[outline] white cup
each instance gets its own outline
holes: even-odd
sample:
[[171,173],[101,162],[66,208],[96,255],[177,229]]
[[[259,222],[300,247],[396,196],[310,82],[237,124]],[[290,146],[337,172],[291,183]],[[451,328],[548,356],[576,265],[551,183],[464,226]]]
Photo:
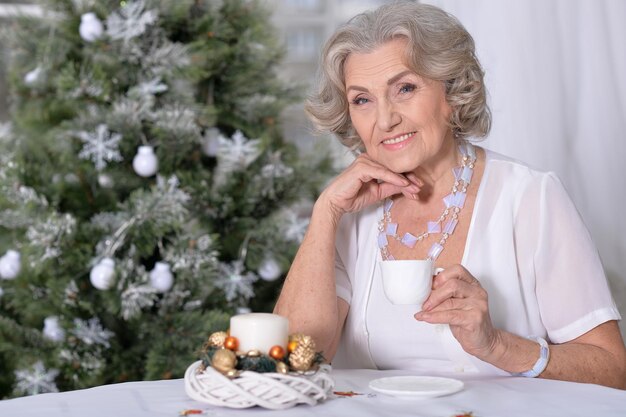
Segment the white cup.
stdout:
[[433,276],[444,270],[441,268],[434,268],[434,262],[429,259],[425,260],[384,260],[380,262],[384,293],[387,298],[392,304],[401,305],[417,305],[417,311],[421,311],[422,305],[431,292]]

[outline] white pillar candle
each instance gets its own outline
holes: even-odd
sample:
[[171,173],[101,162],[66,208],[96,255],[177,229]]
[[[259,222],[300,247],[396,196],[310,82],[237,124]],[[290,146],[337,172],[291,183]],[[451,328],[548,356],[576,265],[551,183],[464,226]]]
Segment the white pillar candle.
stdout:
[[252,350],[258,350],[263,354],[268,354],[272,347],[277,345],[282,347],[286,350],[288,342],[288,322],[287,318],[277,315],[268,313],[251,313],[247,314],[242,314],[231,317],[230,322],[230,335],[238,339],[239,345],[238,350],[245,352]]

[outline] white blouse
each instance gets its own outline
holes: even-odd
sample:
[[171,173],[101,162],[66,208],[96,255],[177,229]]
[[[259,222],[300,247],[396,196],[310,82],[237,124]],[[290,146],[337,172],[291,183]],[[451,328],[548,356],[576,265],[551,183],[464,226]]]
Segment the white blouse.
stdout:
[[[554,343],[562,343],[574,339],[606,321],[622,319],[611,295],[599,256],[588,231],[561,183],[553,173],[538,172],[519,162],[487,150],[485,169],[479,188],[461,263],[481,284],[488,294],[491,319],[496,327],[523,336],[541,336]],[[384,297],[379,266],[381,256],[377,246],[377,224],[382,215],[382,204],[343,216],[336,236],[336,291],[350,306],[333,366],[343,368],[406,369],[418,371],[476,371],[504,374],[501,370],[464,352],[447,325],[433,325],[413,319],[414,307],[393,305]]]

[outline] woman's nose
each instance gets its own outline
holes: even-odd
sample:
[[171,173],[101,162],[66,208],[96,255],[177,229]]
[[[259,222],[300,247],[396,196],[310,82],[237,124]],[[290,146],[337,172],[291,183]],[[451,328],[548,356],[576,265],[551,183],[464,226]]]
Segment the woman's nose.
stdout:
[[397,125],[401,122],[401,116],[396,110],[393,104],[387,100],[380,100],[377,109],[377,125],[380,130],[385,131],[390,131]]

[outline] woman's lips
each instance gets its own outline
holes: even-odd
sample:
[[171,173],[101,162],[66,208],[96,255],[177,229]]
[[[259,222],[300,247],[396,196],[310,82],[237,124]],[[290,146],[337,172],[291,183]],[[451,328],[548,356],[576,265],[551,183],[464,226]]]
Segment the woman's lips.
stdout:
[[396,149],[404,147],[408,142],[409,140],[413,138],[416,132],[411,132],[392,138],[386,139],[382,141],[383,146],[388,149]]

